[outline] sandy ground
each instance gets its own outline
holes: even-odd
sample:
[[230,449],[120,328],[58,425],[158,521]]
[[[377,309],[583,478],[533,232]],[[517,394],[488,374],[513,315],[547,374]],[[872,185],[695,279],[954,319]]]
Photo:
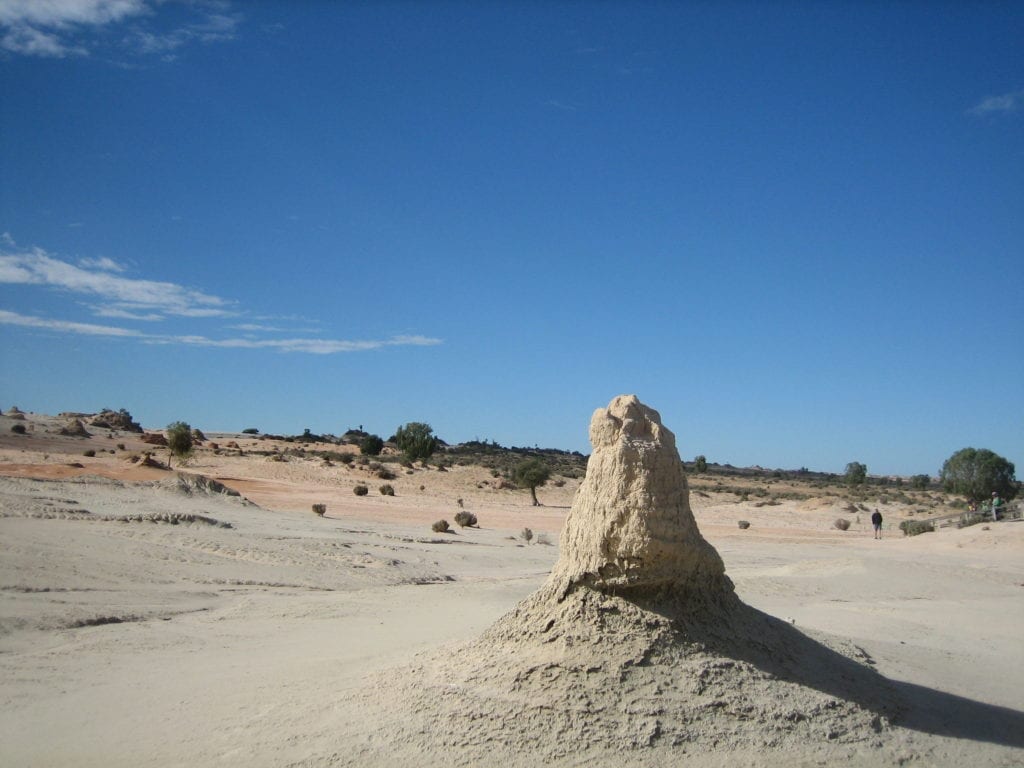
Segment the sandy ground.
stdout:
[[[0,418],[0,764],[14,766],[367,765],[349,746],[376,740],[377,764],[450,765],[446,754],[404,755],[398,743],[390,760],[388,736],[359,703],[381,674],[477,636],[541,584],[558,556],[557,535],[579,481],[538,491],[544,507],[532,508],[526,491],[495,491],[484,468],[416,469],[391,481],[397,495],[381,496],[367,469],[298,458],[277,462],[255,455],[230,456],[201,451],[185,475],[130,464],[125,457],[144,448],[137,435],[93,429],[90,439],[55,435],[63,420],[29,414],[27,435],[11,435],[12,419]],[[1024,524],[1014,521],[902,538],[888,519],[885,539],[875,542],[862,522],[846,533],[831,528],[840,501],[817,499],[758,508],[715,493],[691,499],[700,530],[719,551],[743,601],[802,630],[834,636],[861,648],[882,676],[919,694],[915,700],[937,711],[909,719],[895,744],[862,753],[859,765],[1024,765]],[[634,752],[599,756],[605,765],[817,765],[821,752],[741,755],[726,745],[699,758]],[[429,523],[458,512],[457,498],[480,518],[480,527],[435,535]],[[207,436],[221,444],[235,440],[244,451],[261,445],[247,436]],[[551,543],[526,545],[517,535],[527,525]],[[238,497],[194,476],[217,478]],[[328,505],[324,519],[309,511],[314,502]],[[351,493],[359,481],[372,489],[364,498]],[[517,764],[539,764],[527,751]],[[738,530],[737,519],[750,520],[751,529]]]

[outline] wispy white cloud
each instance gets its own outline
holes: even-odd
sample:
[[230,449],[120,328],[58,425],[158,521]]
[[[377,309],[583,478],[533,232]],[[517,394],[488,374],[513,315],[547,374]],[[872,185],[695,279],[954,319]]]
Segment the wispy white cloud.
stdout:
[[0,283],[29,284],[41,285],[104,299],[112,303],[111,308],[132,312],[143,310],[159,311],[164,314],[191,317],[205,317],[228,316],[235,314],[227,300],[172,283],[128,278],[111,271],[120,269],[119,265],[106,258],[80,266],[51,257],[43,249],[35,248],[21,253],[0,254]]
[[989,96],[968,110],[969,113],[978,116],[983,116],[1001,113],[1014,112],[1024,108],[1024,89],[995,96]]
[[79,265],[86,269],[94,269],[112,272],[124,272],[124,268],[113,260],[106,257],[96,258],[98,259],[89,258],[79,259]]
[[0,26],[4,34],[0,38],[0,48],[10,52],[33,56],[58,58],[87,55],[88,51],[79,41],[71,41],[82,28],[102,26],[150,12],[144,0],[0,0]]
[[166,58],[185,45],[197,42],[207,44],[234,39],[240,19],[237,15],[218,13],[211,13],[200,21],[167,32],[159,33],[138,29],[131,32],[125,39],[125,44],[140,53],[161,55]]
[[[20,249],[7,232],[0,235],[0,284],[37,287],[82,296],[79,306],[85,306],[94,316],[110,320],[151,323],[162,321],[169,323],[175,318],[197,321],[207,321],[246,315],[257,322],[234,323],[222,339],[210,334],[155,333],[124,326],[74,321],[0,309],[0,325],[16,326],[72,335],[120,337],[152,344],[167,344],[203,347],[266,350],[324,355],[372,350],[388,347],[421,347],[441,344],[442,340],[422,335],[394,335],[386,338],[362,340],[321,338],[316,330],[289,330],[263,322],[295,320],[314,327],[318,323],[307,318],[264,318],[243,312],[235,302],[175,283],[132,278],[124,275],[125,267],[110,258],[81,259],[75,264],[57,258],[38,248]],[[267,338],[267,333],[290,334],[290,338]]]
[[156,313],[144,313],[132,312],[121,308],[99,305],[94,305],[90,307],[96,316],[114,319],[122,319],[149,322],[160,321],[165,319],[163,315]]
[[0,324],[37,328],[73,334],[84,335],[145,338],[147,335],[131,329],[93,324],[35,317],[0,309]]
[[167,345],[184,345],[216,348],[257,349],[324,355],[372,350],[396,346],[435,346],[443,342],[439,339],[422,336],[405,335],[375,340],[352,340],[305,338],[280,339],[224,338],[218,339],[200,335],[182,335],[145,333],[134,329],[37,317],[0,309],[0,325],[12,325],[76,335],[120,337],[141,340],[148,343]]
[[142,0],[1,0],[0,5],[0,23],[9,24],[21,23],[64,28],[74,24],[99,25],[121,20],[126,17],[147,12],[146,2]]
[[189,44],[198,43],[209,44],[233,39],[241,19],[224,0],[193,0],[186,5],[194,15],[193,21],[171,29],[160,28],[163,0],[0,0],[0,50],[23,55],[56,58],[87,55],[98,40],[90,33],[101,28],[128,25],[120,39],[129,50],[139,54],[157,54],[172,59],[174,51]]

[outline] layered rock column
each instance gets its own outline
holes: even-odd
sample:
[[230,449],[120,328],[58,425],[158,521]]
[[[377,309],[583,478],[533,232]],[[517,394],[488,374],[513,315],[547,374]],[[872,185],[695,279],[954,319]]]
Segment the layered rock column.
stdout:
[[672,432],[662,425],[658,412],[642,404],[635,395],[619,395],[607,407],[595,410],[590,426],[590,438],[593,448],[585,479],[578,492],[561,534],[561,555],[548,581],[563,597],[581,585],[605,592],[636,596],[672,593],[732,593],[734,587],[724,573],[724,564],[715,549],[701,536],[690,508],[688,485]]

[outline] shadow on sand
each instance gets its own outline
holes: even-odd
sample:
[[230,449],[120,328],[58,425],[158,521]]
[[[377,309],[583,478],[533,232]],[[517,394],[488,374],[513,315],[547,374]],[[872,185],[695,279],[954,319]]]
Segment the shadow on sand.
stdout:
[[[1024,748],[1024,713],[1008,708],[984,703],[911,683],[890,680],[868,666],[874,663],[862,649],[850,644],[850,650],[863,659],[859,662],[802,633],[789,624],[749,606],[734,598],[705,611],[672,611],[671,620],[684,641],[698,642],[714,653],[751,664],[775,678],[801,685],[856,704],[885,717],[894,725],[937,736],[991,743],[1016,748]],[[667,616],[664,607],[640,606]]]

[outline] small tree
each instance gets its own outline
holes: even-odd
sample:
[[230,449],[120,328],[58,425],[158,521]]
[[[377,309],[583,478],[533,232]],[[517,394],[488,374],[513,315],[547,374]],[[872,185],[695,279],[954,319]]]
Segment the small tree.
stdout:
[[859,487],[865,483],[867,475],[867,466],[861,463],[855,461],[847,464],[845,471],[845,482],[852,488]]
[[537,458],[533,458],[522,461],[513,469],[513,479],[520,488],[530,488],[533,506],[540,506],[536,493],[536,488],[545,484],[550,476],[550,470],[544,462]]
[[930,477],[925,474],[918,474],[912,476],[910,479],[911,487],[917,490],[927,490],[930,482]]
[[700,474],[707,472],[707,463],[705,455],[697,455],[694,461],[694,469],[695,473]]
[[166,434],[169,453],[168,467],[170,467],[170,456],[177,457],[180,463],[184,461],[191,456],[193,445],[193,435],[191,426],[185,422],[177,421],[169,425],[166,429]]
[[437,439],[433,434],[432,428],[427,423],[411,422],[398,428],[394,438],[396,444],[410,461],[427,460],[435,451],[438,445]]
[[361,438],[359,445],[360,451],[362,455],[371,456],[379,456],[384,446],[384,440],[377,435],[371,434]]
[[954,454],[944,462],[939,477],[945,491],[965,496],[968,500],[976,502],[989,497],[992,492],[997,492],[1003,500],[1012,500],[1018,494],[1019,486],[1015,477],[1015,465],[1004,458],[987,449],[964,448]]

